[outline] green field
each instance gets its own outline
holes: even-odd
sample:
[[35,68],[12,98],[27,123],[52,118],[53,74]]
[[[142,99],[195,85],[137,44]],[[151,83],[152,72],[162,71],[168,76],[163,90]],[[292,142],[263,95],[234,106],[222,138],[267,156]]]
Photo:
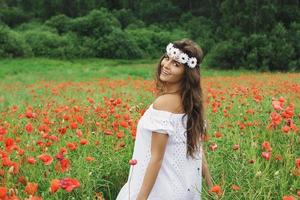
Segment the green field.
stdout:
[[[2,167],[0,171],[1,186],[7,189],[6,193],[12,195],[12,188],[18,191],[15,195],[22,199],[29,198],[30,194],[45,199],[65,200],[82,199],[93,199],[101,193],[106,200],[114,200],[119,190],[127,180],[129,169],[128,161],[132,155],[136,126],[142,110],[146,109],[153,100],[153,74],[158,60],[137,60],[133,61],[96,59],[66,61],[41,58],[31,58],[29,59],[5,59],[0,61],[0,144],[2,156]],[[222,188],[221,196],[214,195],[213,199],[235,200],[244,199],[281,200],[285,196],[291,195],[296,199],[300,190],[300,135],[300,74],[292,73],[262,73],[247,71],[220,71],[203,67],[201,70],[206,113],[209,126],[209,139],[205,144],[209,166],[214,183]],[[75,178],[81,184],[69,193],[61,189],[52,193],[48,190],[54,182],[67,177]],[[208,198],[208,190],[203,180],[202,194],[204,200]],[[56,158],[57,154],[66,150],[63,164]],[[50,156],[50,163],[46,164],[39,157],[44,154]],[[31,183],[39,185],[36,190],[27,190]],[[232,185],[238,185],[239,190],[232,189]],[[280,108],[273,106],[278,104],[280,99]],[[128,125],[120,126],[120,122]]]
[[[5,82],[15,82],[33,83],[37,80],[73,81],[85,81],[100,78],[123,79],[129,76],[135,78],[152,79],[158,60],[125,60],[97,59],[75,60],[58,60],[42,58],[28,58],[26,59],[4,59],[0,60],[0,78]],[[242,74],[249,74],[258,73],[258,72],[246,70],[215,70],[207,68],[204,63],[204,66],[201,71],[203,77],[214,76],[238,76]]]

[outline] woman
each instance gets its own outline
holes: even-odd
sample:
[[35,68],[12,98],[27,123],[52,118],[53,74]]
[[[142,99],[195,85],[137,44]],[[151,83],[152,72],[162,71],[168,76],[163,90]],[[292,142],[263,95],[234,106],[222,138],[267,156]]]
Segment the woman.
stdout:
[[200,64],[203,57],[203,53],[200,47],[195,43],[187,38],[170,44],[166,47],[166,52],[161,58],[157,67],[156,80],[156,84],[158,96],[146,111],[140,119],[137,126],[137,135],[132,158],[138,162],[134,165],[131,165],[128,181],[122,188],[118,195],[117,200],[197,200],[201,199],[202,176],[204,176],[209,190],[212,186],[212,183],[202,146],[207,132],[206,124],[204,118],[204,113],[202,91],[200,79]]

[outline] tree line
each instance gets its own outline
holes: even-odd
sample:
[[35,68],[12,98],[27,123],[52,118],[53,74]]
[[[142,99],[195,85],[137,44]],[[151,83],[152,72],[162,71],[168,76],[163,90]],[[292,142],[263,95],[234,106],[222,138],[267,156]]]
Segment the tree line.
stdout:
[[132,59],[141,58],[155,58],[163,53],[168,42],[187,37],[197,42],[205,52],[205,64],[211,67],[226,69],[237,69],[241,68],[265,71],[271,70],[290,71],[300,70],[300,0],[260,0],[223,0],[217,1],[209,0],[189,1],[177,0],[143,0],[139,1],[129,0],[29,0],[0,0],[0,57],[20,57],[39,56],[59,58],[82,58],[91,57]]

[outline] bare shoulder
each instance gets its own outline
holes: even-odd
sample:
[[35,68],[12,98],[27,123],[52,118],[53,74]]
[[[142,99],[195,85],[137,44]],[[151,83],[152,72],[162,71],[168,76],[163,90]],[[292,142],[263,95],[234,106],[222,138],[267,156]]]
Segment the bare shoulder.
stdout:
[[153,103],[153,108],[159,110],[166,111],[174,113],[184,113],[182,106],[181,98],[179,95],[173,94],[165,94],[156,98],[154,102]]

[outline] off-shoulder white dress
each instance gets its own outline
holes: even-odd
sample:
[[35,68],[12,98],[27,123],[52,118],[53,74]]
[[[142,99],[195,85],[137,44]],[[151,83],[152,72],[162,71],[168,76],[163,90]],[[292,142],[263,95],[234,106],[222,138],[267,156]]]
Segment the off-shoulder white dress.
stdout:
[[[169,137],[162,164],[155,183],[148,197],[148,200],[201,200],[202,174],[202,144],[199,151],[195,155],[197,159],[193,159],[190,157],[186,158],[186,127],[187,117],[182,114],[176,114],[166,111],[154,109],[152,103],[138,121],[136,137],[132,159],[137,159],[137,164],[130,167],[128,179],[121,189],[117,197],[117,200],[136,200],[138,194],[140,190],[143,180],[151,155],[151,136],[152,132],[157,132],[163,134],[169,134]],[[129,183],[130,185],[130,199],[129,196]]]

